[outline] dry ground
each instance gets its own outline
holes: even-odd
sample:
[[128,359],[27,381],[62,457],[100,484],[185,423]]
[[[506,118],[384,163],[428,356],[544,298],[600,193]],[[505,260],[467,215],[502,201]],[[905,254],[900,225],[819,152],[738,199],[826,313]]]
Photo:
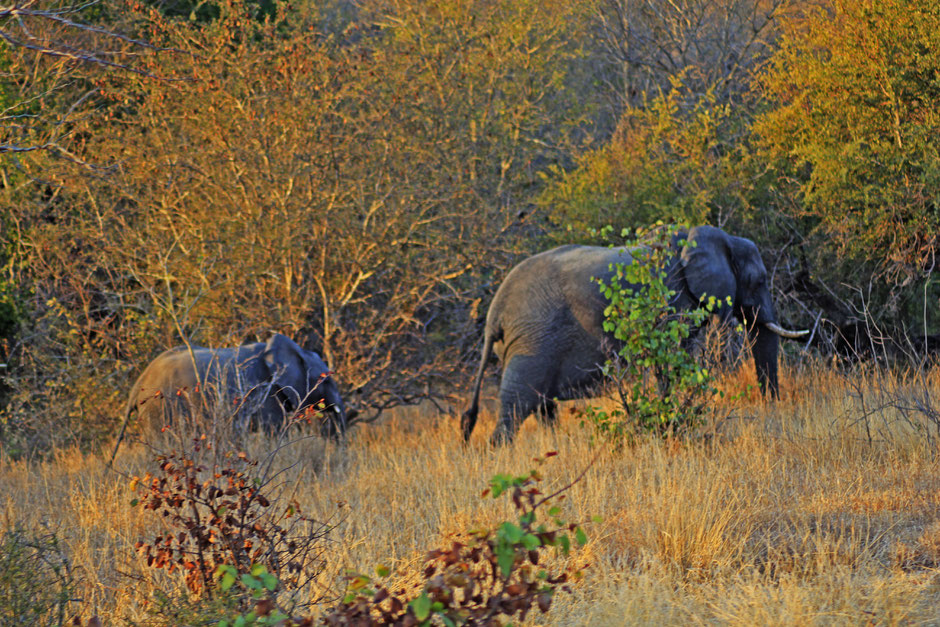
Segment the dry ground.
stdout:
[[[560,595],[548,615],[536,616],[532,624],[571,625],[678,624],[940,624],[940,478],[935,427],[928,438],[892,411],[864,415],[878,399],[871,396],[883,381],[866,374],[864,407],[853,395],[850,381],[825,368],[800,372],[790,368],[784,381],[784,401],[768,405],[755,398],[737,403],[731,418],[707,436],[688,442],[645,441],[620,452],[604,450],[564,502],[569,520],[604,519],[586,526],[590,542],[571,557],[590,564],[571,595]],[[484,445],[494,421],[490,402],[469,447],[458,441],[456,419],[421,409],[402,410],[382,424],[356,427],[347,451],[308,440],[279,453],[278,464],[291,467],[283,476],[308,512],[325,518],[338,511],[343,521],[334,532],[326,553],[328,575],[386,564],[405,578],[418,570],[422,554],[456,532],[503,520],[509,510],[503,503],[479,497],[490,476],[498,472],[521,473],[532,467],[532,458],[553,449],[560,454],[544,467],[548,487],[560,486],[574,478],[597,452],[567,404],[560,429],[553,433],[528,420],[515,445],[494,450]],[[59,531],[81,581],[82,615],[99,614],[107,625],[144,617],[144,605],[156,586],[168,583],[148,570],[132,549],[134,542],[161,529],[158,522],[129,506],[128,478],[105,468],[101,456],[62,450],[47,464],[7,463],[0,465],[1,527],[46,525]],[[143,447],[129,447],[120,454],[117,467],[129,476],[154,467]],[[260,438],[250,443],[249,454],[263,455],[266,443]],[[940,391],[940,377],[931,375],[927,392]],[[730,388],[747,380],[743,375],[724,383]],[[922,414],[908,414],[916,424]]]

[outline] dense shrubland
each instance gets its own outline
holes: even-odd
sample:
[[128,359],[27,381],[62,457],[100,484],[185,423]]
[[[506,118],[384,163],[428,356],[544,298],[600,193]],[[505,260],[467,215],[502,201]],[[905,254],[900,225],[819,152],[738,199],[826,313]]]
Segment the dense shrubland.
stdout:
[[[211,20],[181,20],[133,3],[116,27],[143,35],[166,51],[147,57],[146,70],[171,82],[123,72],[95,77],[94,107],[74,127],[70,148],[78,164],[45,153],[17,161],[18,182],[5,186],[8,275],[20,325],[7,335],[12,389],[7,397],[6,442],[12,453],[59,439],[63,425],[84,440],[108,433],[126,384],[142,361],[183,337],[204,344],[237,343],[277,328],[319,350],[367,411],[442,393],[476,338],[474,312],[498,272],[539,228],[522,215],[541,169],[572,154],[574,132],[585,133],[584,102],[573,71],[586,16],[562,3],[405,3],[280,7],[268,15],[249,2],[221,3]],[[56,432],[36,421],[36,414],[55,406],[58,415]]]
[[[232,344],[278,329],[323,354],[364,416],[423,398],[451,400],[476,344],[487,300],[514,259],[555,242],[588,239],[591,227],[635,228],[658,220],[716,224],[757,241],[772,272],[783,320],[815,330],[813,345],[832,351],[838,328],[870,322],[894,338],[910,333],[926,347],[935,329],[933,269],[936,225],[935,71],[938,10],[930,3],[763,0],[708,1],[596,0],[592,3],[387,1],[138,3],[113,0],[68,15],[69,24],[51,18],[54,1],[22,17],[35,39],[11,38],[2,50],[3,145],[0,304],[3,373],[1,439],[6,455],[40,453],[56,442],[95,442],[112,433],[123,392],[142,362],[182,338],[205,344]],[[53,53],[65,46],[97,55],[83,61]],[[18,16],[3,14],[0,29],[16,36]]]

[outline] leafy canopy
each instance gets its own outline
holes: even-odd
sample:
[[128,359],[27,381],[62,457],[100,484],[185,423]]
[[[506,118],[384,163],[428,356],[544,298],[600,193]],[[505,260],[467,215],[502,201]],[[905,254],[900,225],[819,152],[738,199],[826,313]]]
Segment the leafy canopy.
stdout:
[[761,83],[774,107],[757,119],[755,126],[764,154],[780,166],[786,179],[793,182],[805,212],[822,220],[844,252],[883,261],[883,269],[896,276],[910,276],[929,266],[936,249],[940,216],[937,193],[940,188],[940,160],[936,141],[940,127],[940,112],[936,105],[940,92],[940,6],[932,0],[836,0],[830,8],[815,7],[788,23],[780,47]]

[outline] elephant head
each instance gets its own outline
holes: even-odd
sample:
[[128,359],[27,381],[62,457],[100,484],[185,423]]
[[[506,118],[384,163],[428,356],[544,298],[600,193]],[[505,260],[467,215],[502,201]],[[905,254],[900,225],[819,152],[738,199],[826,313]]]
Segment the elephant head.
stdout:
[[328,367],[317,353],[303,349],[289,338],[280,334],[275,334],[267,341],[263,354],[263,360],[269,370],[275,399],[287,410],[296,412],[309,407],[322,406],[324,417],[321,423],[321,434],[332,439],[339,439],[345,434],[347,423],[345,407],[337,385]]
[[788,331],[779,325],[771,296],[768,274],[756,245],[749,239],[730,235],[720,229],[710,226],[698,226],[689,231],[688,242],[680,254],[679,273],[685,284],[679,286],[693,302],[686,305],[692,305],[704,296],[714,296],[723,304],[730,296],[731,308],[726,304],[717,311],[725,321],[733,315],[743,323],[752,342],[758,381],[762,390],[775,398],[779,397],[777,362],[780,336],[790,338],[802,337],[807,331]]

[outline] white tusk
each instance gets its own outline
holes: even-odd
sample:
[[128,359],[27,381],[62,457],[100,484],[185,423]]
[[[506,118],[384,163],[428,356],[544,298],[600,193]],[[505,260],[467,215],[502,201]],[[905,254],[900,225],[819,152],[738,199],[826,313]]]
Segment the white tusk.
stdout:
[[809,333],[809,330],[792,331],[783,328],[772,322],[768,322],[763,325],[775,333],[783,337],[792,339],[799,338]]

